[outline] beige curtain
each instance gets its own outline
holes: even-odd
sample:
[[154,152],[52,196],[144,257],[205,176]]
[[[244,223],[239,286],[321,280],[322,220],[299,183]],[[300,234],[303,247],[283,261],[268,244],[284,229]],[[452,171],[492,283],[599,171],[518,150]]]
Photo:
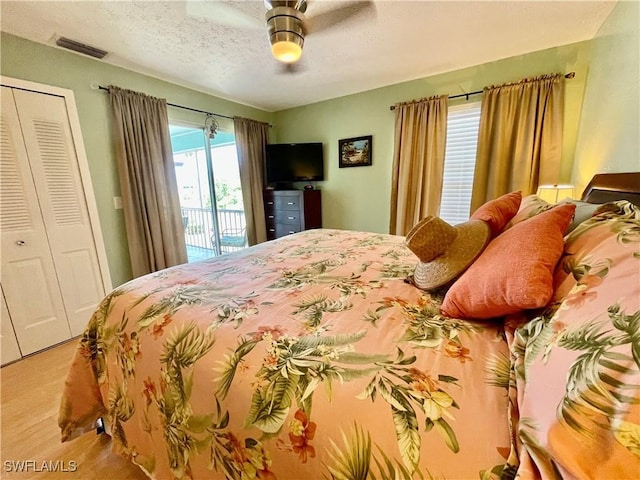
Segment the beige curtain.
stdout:
[[248,244],[253,245],[266,241],[266,228],[263,198],[264,180],[264,163],[266,147],[268,140],[268,124],[244,118],[234,117],[234,126],[237,152],[240,172],[240,176],[246,222],[246,228]]
[[109,96],[112,113],[114,142],[119,174],[125,221],[133,275],[136,277],[186,262],[187,258],[168,124],[166,100],[155,98],[140,93],[109,86]]
[[389,230],[391,234],[404,235],[419,221],[429,215],[438,215],[440,206],[443,178],[448,108],[447,96],[439,96],[414,102],[410,102],[396,105],[394,159],[393,164]]
[[476,164],[471,206],[472,212],[487,201],[509,192],[519,190],[525,195],[535,192],[539,183],[557,183],[561,159],[564,95],[562,75],[556,74],[529,79],[513,84],[485,88],[483,92]]

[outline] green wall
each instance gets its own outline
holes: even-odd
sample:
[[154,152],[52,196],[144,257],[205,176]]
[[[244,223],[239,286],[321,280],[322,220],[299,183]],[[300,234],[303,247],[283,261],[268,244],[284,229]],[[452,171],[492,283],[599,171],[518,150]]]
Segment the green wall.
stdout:
[[[576,77],[565,82],[565,118],[562,166],[559,182],[567,182],[571,180],[572,164],[590,55],[590,42],[586,41],[519,56],[447,73],[407,82],[288,110],[277,112],[275,119],[277,142],[320,141],[324,143],[326,180],[319,185],[323,192],[323,223],[324,227],[370,231],[383,233],[388,231],[394,132],[394,113],[388,107],[398,102],[443,94],[453,95],[480,90],[486,86],[519,80],[523,78],[549,73],[575,71]],[[338,168],[338,139],[373,134],[372,167]],[[466,101],[462,98],[453,100],[452,105]],[[480,100],[479,95],[470,100]]]
[[[132,277],[122,210],[114,209],[113,197],[120,195],[116,164],[111,142],[110,115],[106,91],[91,89],[90,84],[119,86],[157,97],[166,98],[168,102],[231,116],[241,116],[272,123],[273,114],[218,98],[196,91],[104,63],[94,59],[29,41],[2,32],[0,39],[0,72],[5,76],[66,88],[74,92],[103,234],[106,247],[110,271],[114,287],[128,280]],[[169,107],[170,121],[199,125],[204,125],[204,115]],[[221,123],[222,129],[231,130],[231,119]]]
[[573,181],[577,187],[577,191],[581,192],[595,172],[621,172],[640,171],[640,1],[619,1],[592,42],[592,52],[589,73],[576,150],[573,175]]

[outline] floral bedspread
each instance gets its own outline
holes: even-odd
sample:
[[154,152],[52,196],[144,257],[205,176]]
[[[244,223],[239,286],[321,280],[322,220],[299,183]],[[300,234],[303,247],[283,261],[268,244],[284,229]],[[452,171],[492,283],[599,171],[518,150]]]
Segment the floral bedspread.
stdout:
[[441,298],[424,294],[404,281],[418,260],[404,245],[402,236],[314,229],[219,258],[173,268],[131,281],[112,292],[99,306],[84,333],[67,377],[59,419],[64,441],[93,429],[97,416],[105,417],[116,450],[140,466],[151,478],[242,479],[405,479],[414,478],[459,479],[498,478],[516,467],[506,465],[511,450],[509,386],[510,372],[509,351],[501,323],[471,322],[441,317],[438,306]]
[[519,461],[517,479],[591,479],[616,480],[640,478],[640,209],[625,200],[604,205],[602,212],[585,221],[565,237],[564,253],[555,271],[553,300],[544,311],[516,330],[511,347],[515,385],[513,406],[519,413],[512,415]]

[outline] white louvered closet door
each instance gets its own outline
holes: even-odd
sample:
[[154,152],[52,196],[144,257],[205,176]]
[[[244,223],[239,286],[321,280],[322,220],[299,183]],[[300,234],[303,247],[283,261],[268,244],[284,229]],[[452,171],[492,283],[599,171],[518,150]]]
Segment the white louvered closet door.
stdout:
[[1,281],[7,304],[11,313],[11,319],[6,315],[2,315],[3,330],[7,330],[4,323],[13,321],[13,326],[23,355],[29,354],[70,338],[71,334],[48,240],[25,147],[12,89],[2,87],[1,97],[0,138],[0,199]]
[[105,294],[83,188],[64,98],[22,90],[14,90],[14,96],[19,116],[26,148],[43,218],[72,336],[80,335],[85,328],[92,313]]
[[4,365],[21,358],[21,354],[15,334],[8,309],[5,302],[4,293],[0,287],[0,363]]

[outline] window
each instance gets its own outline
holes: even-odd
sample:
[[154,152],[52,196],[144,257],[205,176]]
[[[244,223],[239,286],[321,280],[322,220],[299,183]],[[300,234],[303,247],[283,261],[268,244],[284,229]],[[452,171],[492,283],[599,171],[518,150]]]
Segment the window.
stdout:
[[[246,223],[244,213],[234,134],[220,130],[212,140],[205,135],[204,127],[197,127],[170,125],[172,147],[188,257],[189,263],[238,250],[246,247]],[[210,148],[206,148],[207,141]]]
[[479,126],[481,101],[450,107],[448,114],[447,135],[442,193],[439,217],[453,225],[467,221],[470,215],[470,206],[476,156],[478,132]]

